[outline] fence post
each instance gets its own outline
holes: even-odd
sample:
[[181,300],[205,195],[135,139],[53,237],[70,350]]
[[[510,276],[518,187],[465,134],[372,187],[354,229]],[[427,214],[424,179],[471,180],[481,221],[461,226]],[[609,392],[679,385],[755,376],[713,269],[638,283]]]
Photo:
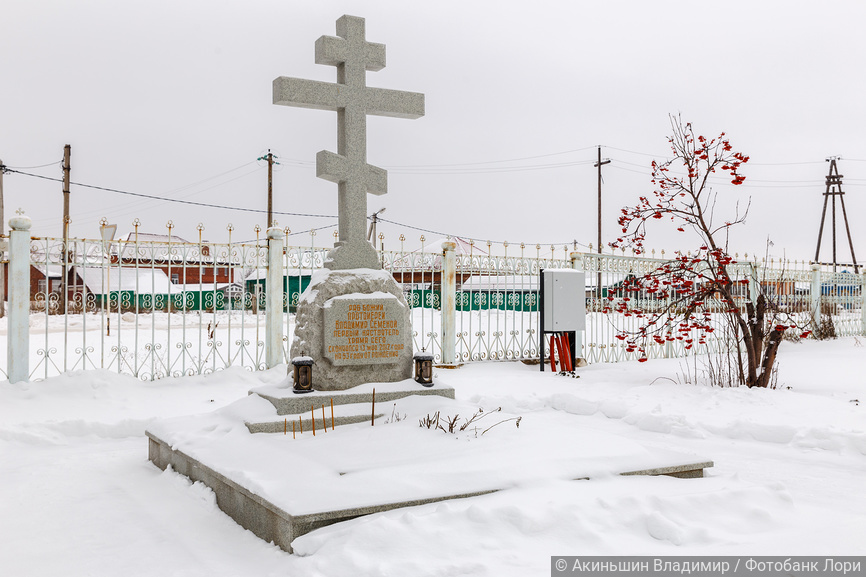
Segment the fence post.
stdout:
[[7,342],[7,370],[10,383],[29,381],[29,320],[30,298],[30,230],[32,223],[31,219],[21,213],[9,220],[10,231],[9,250],[9,273],[8,277],[9,295]]
[[811,264],[812,278],[811,287],[810,291],[811,301],[812,330],[816,331],[820,328],[821,288],[821,276],[820,265],[816,264]]
[[866,272],[861,274],[861,291],[860,295],[861,297],[860,301],[861,315],[861,334],[866,336]]
[[[583,366],[586,364],[585,357],[583,353],[583,331],[575,331],[575,342],[574,344],[576,356],[576,366]],[[579,252],[571,252],[569,256],[571,261],[571,268],[575,270],[583,270],[582,262]],[[584,293],[586,292],[584,288]]]
[[266,368],[272,368],[282,363],[285,358],[283,346],[282,320],[283,310],[283,270],[284,234],[283,230],[277,227],[267,228],[268,248],[268,265],[266,283],[265,315],[266,319]]
[[441,293],[442,355],[442,363],[448,365],[456,364],[456,272],[455,255],[456,243],[452,241],[446,241],[442,243],[443,253],[443,265],[441,285]]
[[757,306],[757,302],[760,291],[760,288],[758,280],[757,263],[750,263],[748,283],[749,293],[749,299],[756,308]]

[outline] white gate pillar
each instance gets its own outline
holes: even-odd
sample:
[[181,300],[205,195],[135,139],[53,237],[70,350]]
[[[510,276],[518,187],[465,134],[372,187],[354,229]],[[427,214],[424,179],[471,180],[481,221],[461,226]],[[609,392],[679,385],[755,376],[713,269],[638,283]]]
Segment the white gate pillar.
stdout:
[[29,320],[30,298],[30,229],[33,221],[28,217],[20,214],[10,220],[9,261],[9,273],[8,277],[9,293],[7,344],[7,366],[8,376],[11,383],[29,381]]
[[861,276],[861,297],[860,301],[861,315],[861,334],[866,336],[866,271]]
[[[583,352],[583,331],[577,330],[575,333],[575,353],[576,359],[575,368],[579,366],[585,366],[586,364],[585,356]],[[571,268],[575,270],[583,270],[582,260],[579,252],[571,252],[569,256],[571,261]],[[600,296],[600,283],[598,289]],[[584,288],[584,299],[585,297],[585,290]]]
[[456,364],[456,270],[455,255],[456,243],[452,241],[446,241],[442,243],[443,253],[443,266],[441,284],[441,293],[442,355],[442,363],[448,365]]
[[750,263],[748,283],[749,295],[749,299],[756,308],[757,306],[757,302],[760,292],[760,288],[758,279],[757,264],[755,263]]
[[285,358],[283,344],[282,320],[283,310],[283,272],[284,232],[276,227],[272,227],[267,230],[268,246],[268,266],[266,280],[266,298],[265,302],[266,328],[266,366],[270,369],[282,363]]
[[811,287],[810,291],[811,303],[812,328],[813,332],[819,329],[821,320],[820,316],[821,310],[821,278],[820,265],[816,264],[811,265],[812,277]]

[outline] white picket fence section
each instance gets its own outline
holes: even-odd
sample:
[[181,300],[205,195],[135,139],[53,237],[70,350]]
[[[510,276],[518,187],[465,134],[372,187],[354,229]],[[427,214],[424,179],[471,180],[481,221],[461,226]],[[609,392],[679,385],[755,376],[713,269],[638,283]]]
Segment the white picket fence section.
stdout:
[[[263,238],[257,229],[255,241],[213,243],[200,241],[186,242],[168,235],[164,238],[135,234],[124,240],[31,238],[26,216],[10,220],[8,275],[8,308],[5,323],[6,363],[0,359],[0,373],[14,382],[44,378],[76,370],[102,369],[150,380],[172,375],[195,375],[237,366],[256,371],[288,362],[298,298],[314,272],[322,267],[329,247],[317,247],[312,233],[309,246],[285,246],[293,239],[288,230],[270,229]],[[568,247],[505,245],[502,255],[492,255],[491,245],[455,240],[425,244],[423,239],[419,251],[380,251],[381,265],[401,284],[412,310],[414,349],[433,354],[437,364],[450,364],[494,360],[536,359],[549,353],[539,338],[538,281],[542,269],[568,268],[586,271],[587,329],[578,338],[578,353],[590,363],[622,361],[637,358],[615,335],[636,326],[636,318],[603,311],[610,296],[620,295],[624,281],[665,264],[664,253],[658,258],[570,251]],[[759,290],[771,297],[777,307],[805,316],[821,311],[831,316],[838,336],[866,334],[866,275],[803,262],[758,262],[745,256],[733,269],[738,278],[747,280],[738,299]],[[683,342],[649,346],[649,357],[677,357],[713,350],[719,343],[710,338],[705,346],[686,349]],[[646,310],[659,304],[647,295],[634,295]]]

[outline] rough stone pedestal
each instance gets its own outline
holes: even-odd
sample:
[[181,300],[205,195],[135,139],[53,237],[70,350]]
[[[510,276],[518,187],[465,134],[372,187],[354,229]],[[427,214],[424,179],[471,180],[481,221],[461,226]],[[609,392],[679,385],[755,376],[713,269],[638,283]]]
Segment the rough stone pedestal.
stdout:
[[384,270],[362,269],[334,270],[322,269],[313,274],[310,284],[301,296],[297,310],[295,331],[291,349],[291,357],[308,356],[314,359],[312,382],[314,390],[344,390],[361,384],[373,382],[393,382],[411,378],[413,355],[410,316],[410,310],[400,287],[390,274]]

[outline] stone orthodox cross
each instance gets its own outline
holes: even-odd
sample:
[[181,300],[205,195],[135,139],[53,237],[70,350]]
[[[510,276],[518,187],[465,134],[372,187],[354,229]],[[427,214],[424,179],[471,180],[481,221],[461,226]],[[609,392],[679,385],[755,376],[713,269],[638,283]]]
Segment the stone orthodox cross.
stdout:
[[322,36],[315,42],[315,63],[337,66],[337,84],[286,77],[276,78],[273,83],[273,104],[334,111],[338,112],[338,154],[321,150],[317,155],[317,176],[338,184],[338,221],[339,239],[324,265],[333,270],[357,268],[380,269],[375,251],[366,239],[367,193],[381,195],[387,193],[387,171],[366,162],[366,115],[373,115],[415,119],[424,115],[424,94],[366,87],[366,70],[377,71],[385,67],[385,45],[365,41],[365,19],[344,14],[335,24],[338,37]]

